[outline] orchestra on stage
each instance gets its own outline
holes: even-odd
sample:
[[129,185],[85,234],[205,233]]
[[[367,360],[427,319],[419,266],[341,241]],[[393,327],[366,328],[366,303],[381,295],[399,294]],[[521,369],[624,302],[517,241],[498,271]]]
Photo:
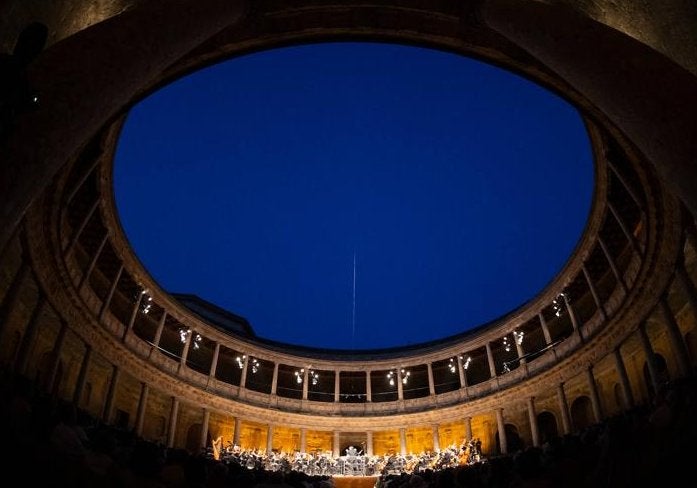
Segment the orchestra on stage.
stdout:
[[300,453],[268,452],[255,449],[244,449],[231,443],[223,447],[220,438],[213,442],[211,454],[214,458],[227,463],[235,463],[250,469],[260,469],[285,472],[296,471],[312,476],[375,476],[408,473],[418,473],[430,470],[438,470],[485,462],[481,449],[481,442],[477,437],[463,442],[460,446],[452,445],[438,451],[429,451],[418,454],[401,455],[394,453],[377,456],[367,454],[353,446],[347,448],[344,455],[335,458],[331,452]]

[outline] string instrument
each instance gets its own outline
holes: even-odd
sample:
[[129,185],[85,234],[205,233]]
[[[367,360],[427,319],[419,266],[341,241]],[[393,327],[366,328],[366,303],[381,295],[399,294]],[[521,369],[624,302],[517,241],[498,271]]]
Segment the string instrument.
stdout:
[[406,462],[404,466],[404,471],[408,473],[412,473],[414,470],[419,461],[419,457],[411,456]]

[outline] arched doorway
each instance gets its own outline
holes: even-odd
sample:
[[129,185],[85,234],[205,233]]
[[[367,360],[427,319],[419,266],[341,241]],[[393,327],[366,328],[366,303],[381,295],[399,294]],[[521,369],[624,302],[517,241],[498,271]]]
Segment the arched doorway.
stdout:
[[[192,453],[198,454],[201,449],[200,443],[201,435],[202,424],[198,423],[192,425],[188,428],[185,446],[185,449]],[[211,444],[210,433],[207,433],[205,445],[203,447],[205,448]]]
[[551,412],[547,411],[542,411],[537,416],[537,421],[540,439],[540,443],[544,444],[548,442],[552,439],[559,436],[557,423],[555,415]]
[[571,406],[571,418],[574,431],[580,431],[595,423],[592,407],[592,404],[590,398],[586,396],[580,396],[574,400]]
[[[654,352],[654,360],[656,376],[656,381],[657,385],[664,385],[670,381],[670,377],[665,358],[660,354]],[[645,362],[643,368],[644,381],[650,398],[654,397],[656,393],[651,377],[649,369],[648,362]]]
[[[518,428],[512,424],[505,424],[505,431],[507,447],[507,453],[513,453],[520,450],[524,449],[525,444],[519,434]],[[500,440],[498,430],[496,436],[496,447],[497,453],[502,454],[501,449]]]

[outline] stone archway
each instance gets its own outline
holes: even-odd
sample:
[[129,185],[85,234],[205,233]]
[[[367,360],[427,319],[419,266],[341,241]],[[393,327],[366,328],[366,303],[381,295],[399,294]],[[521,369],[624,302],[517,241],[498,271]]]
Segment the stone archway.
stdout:
[[[185,445],[185,449],[191,453],[198,453],[200,449],[200,443],[202,424],[200,423],[196,423],[189,426],[186,437]],[[209,443],[205,444],[208,445]]]
[[570,411],[572,424],[575,432],[578,432],[594,424],[595,422],[591,401],[589,397],[584,395],[575,399],[571,405]]
[[550,440],[559,436],[557,421],[555,416],[552,412],[546,411],[542,411],[537,416],[537,420],[540,437],[540,444],[544,444],[550,441]]

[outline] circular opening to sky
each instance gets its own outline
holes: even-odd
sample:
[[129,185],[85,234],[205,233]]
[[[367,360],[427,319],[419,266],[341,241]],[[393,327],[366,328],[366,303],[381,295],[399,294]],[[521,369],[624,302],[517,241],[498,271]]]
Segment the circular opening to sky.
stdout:
[[195,72],[150,95],[130,110],[115,155],[114,176],[116,204],[126,235],[143,264],[162,287],[171,292],[192,294],[248,319],[257,336],[286,343],[325,348],[362,350],[410,345],[451,336],[488,322],[522,305],[542,290],[565,265],[584,230],[592,200],[594,167],[587,132],[578,111],[560,97],[515,74],[466,57],[430,49],[387,44],[342,42],[295,46],[241,56]]

